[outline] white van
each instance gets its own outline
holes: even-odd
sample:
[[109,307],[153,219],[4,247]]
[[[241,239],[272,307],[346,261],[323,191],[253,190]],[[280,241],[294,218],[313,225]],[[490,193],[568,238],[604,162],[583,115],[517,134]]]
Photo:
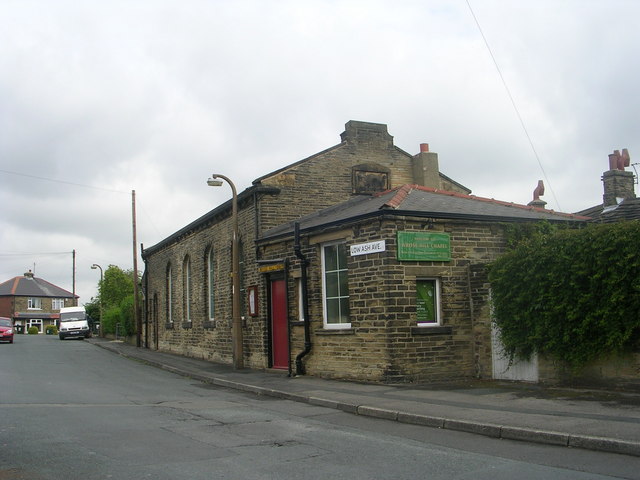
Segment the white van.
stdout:
[[74,307],[66,307],[60,309],[59,336],[60,340],[64,340],[65,338],[76,337],[88,338],[91,337],[91,331],[88,322],[85,308],[80,306]]

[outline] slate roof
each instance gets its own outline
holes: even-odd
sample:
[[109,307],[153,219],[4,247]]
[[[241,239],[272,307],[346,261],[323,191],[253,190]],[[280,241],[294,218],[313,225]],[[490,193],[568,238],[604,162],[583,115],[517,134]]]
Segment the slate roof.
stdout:
[[74,298],[74,294],[40,278],[27,276],[19,276],[4,282],[0,284],[0,296],[13,296],[36,297],[69,298]]
[[603,223],[609,223],[640,219],[640,198],[634,198],[632,199],[625,199],[619,204],[612,207],[606,207],[600,211],[598,215],[593,217],[593,221]]
[[[344,222],[384,215],[414,216],[438,219],[462,219],[499,222],[530,221],[546,220],[556,222],[586,222],[590,217],[564,213],[518,204],[415,185],[406,185],[372,196],[357,196],[345,202],[303,217],[298,220],[301,232]],[[293,231],[294,221],[269,230],[260,237],[264,240],[288,235]]]

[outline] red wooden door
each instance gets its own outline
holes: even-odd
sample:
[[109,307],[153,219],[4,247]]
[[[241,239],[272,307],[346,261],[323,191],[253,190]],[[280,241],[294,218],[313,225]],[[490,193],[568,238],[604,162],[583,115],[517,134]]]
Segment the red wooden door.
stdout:
[[271,280],[271,337],[272,367],[279,369],[289,369],[289,341],[286,294],[286,285],[284,279]]

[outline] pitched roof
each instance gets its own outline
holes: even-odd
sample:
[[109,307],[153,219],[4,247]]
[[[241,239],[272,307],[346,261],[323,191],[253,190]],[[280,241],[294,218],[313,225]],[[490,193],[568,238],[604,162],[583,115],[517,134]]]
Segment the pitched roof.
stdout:
[[625,199],[620,203],[614,206],[602,208],[598,214],[593,216],[593,221],[603,223],[608,223],[640,219],[640,198],[635,198],[631,199]]
[[42,279],[36,277],[25,275],[26,276],[15,277],[0,284],[0,296],[17,296],[40,297],[67,298],[74,298],[74,294]]
[[[415,185],[404,185],[392,190],[371,196],[359,196],[337,205],[303,217],[298,220],[301,230],[311,230],[333,224],[383,215],[405,215],[443,219],[461,219],[485,221],[538,221],[536,220],[583,222],[590,219],[587,217],[507,202]],[[289,235],[293,230],[294,221],[268,230],[260,239],[266,239]]]

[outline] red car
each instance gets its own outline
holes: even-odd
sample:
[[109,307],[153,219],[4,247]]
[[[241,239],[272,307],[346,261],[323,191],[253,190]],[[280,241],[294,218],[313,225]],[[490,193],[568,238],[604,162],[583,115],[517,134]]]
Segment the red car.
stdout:
[[12,320],[8,318],[4,317],[0,317],[0,341],[8,341],[9,343],[13,343],[14,331]]

